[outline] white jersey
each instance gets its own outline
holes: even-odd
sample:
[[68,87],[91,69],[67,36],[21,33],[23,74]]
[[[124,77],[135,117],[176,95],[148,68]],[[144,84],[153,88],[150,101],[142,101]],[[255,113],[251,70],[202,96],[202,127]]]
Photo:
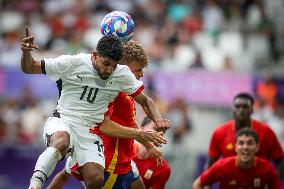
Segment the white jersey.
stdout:
[[68,55],[63,55],[56,58],[46,59],[42,60],[42,71],[52,79],[57,82],[60,94],[57,106],[55,111],[59,112],[61,117],[65,119],[83,124],[92,127],[97,123],[101,123],[104,118],[104,114],[108,111],[109,103],[113,101],[120,91],[125,92],[130,95],[133,94],[143,87],[143,83],[137,80],[128,67],[124,65],[118,65],[117,67],[107,80],[102,80],[95,69],[92,67],[91,54],[79,54],[74,56]]

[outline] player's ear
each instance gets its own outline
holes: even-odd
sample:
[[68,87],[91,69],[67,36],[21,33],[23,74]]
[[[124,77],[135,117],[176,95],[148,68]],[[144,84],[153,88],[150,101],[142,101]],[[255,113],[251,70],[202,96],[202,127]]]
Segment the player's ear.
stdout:
[[97,53],[98,52],[94,51],[92,53],[92,59],[95,60],[97,59]]
[[257,143],[256,146],[256,154],[259,150],[259,143]]

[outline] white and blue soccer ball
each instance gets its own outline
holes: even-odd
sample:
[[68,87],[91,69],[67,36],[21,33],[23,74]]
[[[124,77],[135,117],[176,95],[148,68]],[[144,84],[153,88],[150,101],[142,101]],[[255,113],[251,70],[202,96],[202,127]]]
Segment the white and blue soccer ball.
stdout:
[[101,24],[100,30],[103,35],[116,35],[122,42],[126,42],[130,40],[133,36],[135,28],[134,22],[130,15],[124,12],[120,11],[113,11],[105,16],[102,21]]

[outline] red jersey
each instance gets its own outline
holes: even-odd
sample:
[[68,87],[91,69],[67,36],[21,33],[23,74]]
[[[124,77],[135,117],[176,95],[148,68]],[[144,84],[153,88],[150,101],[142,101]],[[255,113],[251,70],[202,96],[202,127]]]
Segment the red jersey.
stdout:
[[[234,156],[236,155],[235,148],[235,133],[236,135],[235,126],[235,122],[232,120],[223,124],[216,128],[212,136],[210,144],[208,153],[210,157],[218,159],[220,156],[225,157]],[[252,120],[251,125],[253,129],[257,132],[259,139],[259,143],[260,147],[258,152],[257,152],[256,156],[269,160],[273,159],[274,160],[281,158],[283,155],[283,151],[281,146],[276,136],[269,126],[262,122],[256,120]]]
[[275,169],[272,164],[268,161],[264,159],[259,158],[255,157],[255,163],[253,167],[245,170],[238,167],[237,160],[237,156],[233,156],[235,157],[231,157],[225,158],[220,160],[215,163],[200,176],[200,181],[202,186],[208,185],[212,184],[216,182],[220,182],[220,189],[238,189],[242,188],[247,189],[264,189],[265,185],[269,185],[269,189],[282,189],[281,182],[279,177]]
[[[116,174],[124,174],[128,173],[131,169],[131,158],[134,154],[134,150],[133,146],[134,140],[132,139],[120,138],[105,136],[104,134],[103,139],[104,144],[105,166],[105,170],[111,173]],[[132,97],[127,95],[126,93],[120,92],[114,101],[113,110],[111,120],[121,125],[129,127],[135,127],[135,112],[136,112],[134,100]]]
[[132,158],[136,164],[138,168],[140,176],[142,177],[144,185],[147,187],[145,188],[158,189],[164,189],[166,183],[169,178],[171,170],[168,164],[164,159],[163,161],[163,165],[159,167],[157,165],[157,158],[149,158],[142,160],[138,159],[137,155]]

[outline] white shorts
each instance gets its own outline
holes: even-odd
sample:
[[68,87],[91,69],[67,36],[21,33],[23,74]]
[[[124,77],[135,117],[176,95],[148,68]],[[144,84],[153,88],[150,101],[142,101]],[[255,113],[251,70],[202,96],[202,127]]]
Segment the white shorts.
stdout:
[[139,171],[136,164],[133,160],[131,160],[131,164],[133,175],[134,173],[133,181],[137,180],[137,178],[138,180],[140,176]]
[[99,164],[105,167],[105,159],[103,149],[103,143],[101,138],[95,134],[90,132],[90,127],[86,127],[85,125],[80,125],[80,124],[65,120],[62,118],[53,117],[49,117],[46,122],[43,135],[45,143],[47,144],[50,136],[56,132],[61,131],[65,131],[69,133],[70,137],[70,148],[72,148],[72,154],[71,152],[72,159],[76,159],[80,167],[87,163],[91,162]]

